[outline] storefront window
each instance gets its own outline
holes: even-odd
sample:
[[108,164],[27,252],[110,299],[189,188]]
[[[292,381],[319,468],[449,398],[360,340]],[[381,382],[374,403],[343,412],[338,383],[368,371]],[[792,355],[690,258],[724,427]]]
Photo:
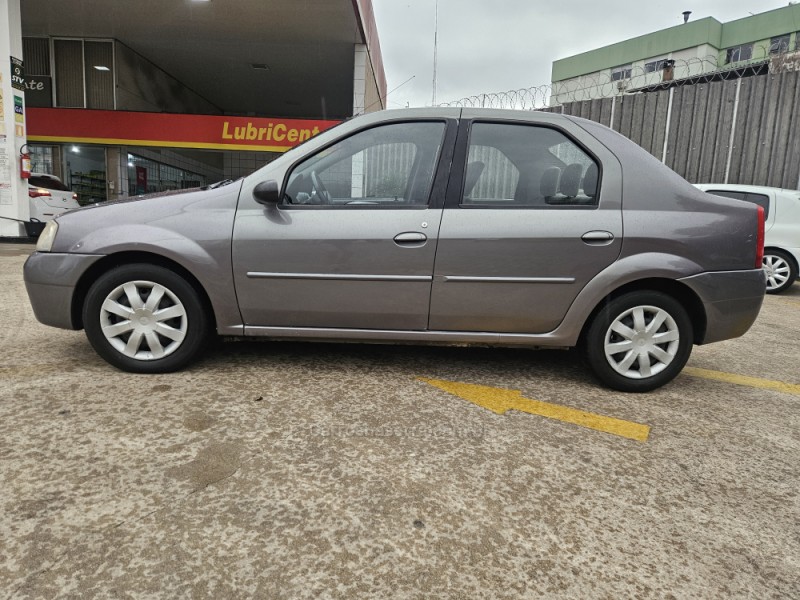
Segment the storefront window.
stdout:
[[208,182],[205,176],[186,170],[151,160],[132,154],[128,154],[129,196],[199,187],[204,185]]
[[82,205],[105,201],[107,197],[106,162],[105,148],[100,147],[71,145],[64,147],[66,162],[67,184],[78,196],[78,202]]
[[54,156],[54,148],[50,146],[46,146],[28,145],[28,150],[30,154],[31,162],[31,171],[35,173],[41,173],[45,174],[58,175],[55,168],[57,161]]

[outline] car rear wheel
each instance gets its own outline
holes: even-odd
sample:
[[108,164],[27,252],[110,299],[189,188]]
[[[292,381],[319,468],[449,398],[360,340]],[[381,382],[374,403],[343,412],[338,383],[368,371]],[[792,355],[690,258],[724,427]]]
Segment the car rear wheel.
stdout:
[[83,321],[86,334],[93,348],[109,363],[125,371],[144,373],[158,373],[178,370],[194,359],[203,348],[208,334],[208,319],[198,293],[184,278],[165,268],[146,264],[132,264],[114,268],[98,278],[89,290],[83,308]]
[[610,301],[595,317],[588,330],[584,340],[586,356],[593,371],[602,382],[614,389],[627,392],[646,392],[662,386],[672,380],[685,365],[690,355],[693,343],[693,330],[691,320],[682,305],[669,295],[654,291],[635,291],[623,295]]
[[777,294],[782,292],[789,288],[795,281],[798,275],[797,267],[788,254],[780,250],[770,249],[765,249],[762,265],[767,277],[767,293],[773,294]]

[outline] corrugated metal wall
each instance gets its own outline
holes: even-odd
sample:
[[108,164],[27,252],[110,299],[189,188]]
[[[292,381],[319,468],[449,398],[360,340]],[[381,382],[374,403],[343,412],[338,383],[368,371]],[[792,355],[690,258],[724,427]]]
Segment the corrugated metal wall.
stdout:
[[545,110],[584,117],[612,127],[641,146],[691,182],[738,183],[799,189],[800,182],[800,109],[800,72],[788,72],[678,87],[667,90],[571,103]]

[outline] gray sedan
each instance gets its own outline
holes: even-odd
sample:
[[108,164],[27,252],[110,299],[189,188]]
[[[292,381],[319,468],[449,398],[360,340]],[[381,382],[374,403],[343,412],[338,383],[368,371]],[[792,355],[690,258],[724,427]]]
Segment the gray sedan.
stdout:
[[607,385],[623,391],[647,391],[669,382],[684,367],[693,346],[743,335],[758,315],[766,287],[760,259],[763,251],[763,211],[752,204],[702,193],[627,139],[594,122],[550,113],[452,109],[414,109],[367,114],[321,134],[241,180],[186,193],[97,205],[62,215],[48,225],[25,268],[25,284],[39,321],[57,327],[83,329],[95,350],[112,365],[128,371],[155,373],[181,369],[201,352],[211,335],[295,339],[582,348],[594,373]]

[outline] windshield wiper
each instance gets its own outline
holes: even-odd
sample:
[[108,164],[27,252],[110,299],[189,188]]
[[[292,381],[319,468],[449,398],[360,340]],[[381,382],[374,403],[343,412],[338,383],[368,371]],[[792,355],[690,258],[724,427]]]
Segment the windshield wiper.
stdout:
[[199,189],[205,190],[209,190],[218,188],[229,184],[235,181],[232,179],[226,179],[202,187]]

